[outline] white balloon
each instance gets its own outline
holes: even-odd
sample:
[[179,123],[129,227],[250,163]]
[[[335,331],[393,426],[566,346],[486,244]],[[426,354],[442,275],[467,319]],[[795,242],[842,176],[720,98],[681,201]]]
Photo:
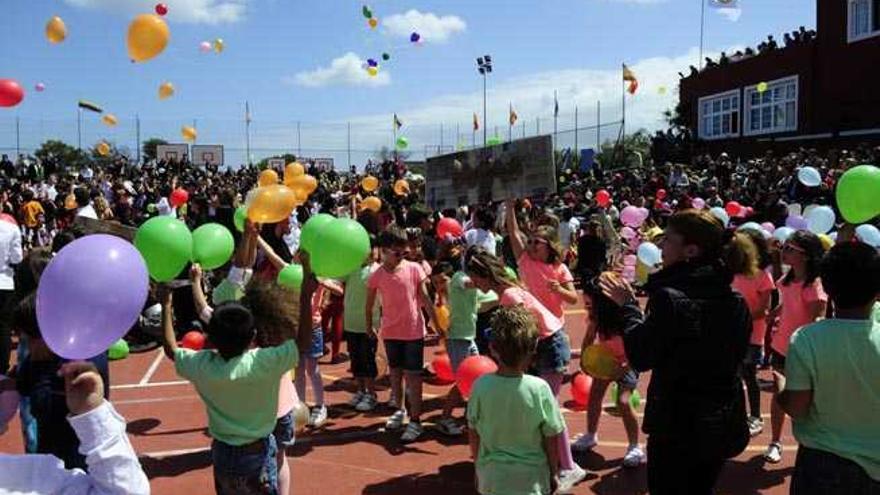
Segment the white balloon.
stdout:
[[662,261],[662,252],[656,245],[650,242],[644,242],[639,247],[637,251],[638,259],[647,266],[651,267],[659,265]]
[[725,228],[727,228],[730,220],[730,218],[724,208],[719,207],[715,207],[710,209],[710,213],[717,218],[722,222]]
[[820,185],[822,181],[821,176],[817,169],[813,167],[806,166],[799,169],[797,175],[800,182],[804,185],[810,187],[816,187]]
[[798,215],[802,215],[802,207],[799,203],[793,203],[788,206],[788,210],[789,216]]
[[859,240],[864,243],[876,248],[880,247],[880,231],[874,226],[870,224],[864,224],[856,227],[855,233]]
[[764,232],[763,227],[759,224],[755,222],[748,222],[736,228],[738,231],[745,230],[752,230],[758,232]]
[[783,243],[796,231],[789,227],[784,226],[776,229],[773,234],[773,238],[779,242]]
[[827,206],[817,206],[806,214],[806,218],[808,229],[815,234],[824,234],[830,231],[834,228],[836,217],[833,209]]

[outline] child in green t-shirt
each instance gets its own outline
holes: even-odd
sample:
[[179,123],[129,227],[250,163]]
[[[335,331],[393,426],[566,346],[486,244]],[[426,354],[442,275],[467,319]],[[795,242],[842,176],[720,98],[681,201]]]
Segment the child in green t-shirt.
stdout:
[[482,495],[540,495],[553,493],[557,486],[559,437],[564,431],[565,423],[549,385],[543,379],[524,374],[535,352],[538,332],[530,312],[521,305],[500,308],[492,321],[493,338],[490,344],[491,351],[500,368],[496,373],[483,376],[474,383],[468,407],[468,419],[471,454],[475,461],[477,489]]

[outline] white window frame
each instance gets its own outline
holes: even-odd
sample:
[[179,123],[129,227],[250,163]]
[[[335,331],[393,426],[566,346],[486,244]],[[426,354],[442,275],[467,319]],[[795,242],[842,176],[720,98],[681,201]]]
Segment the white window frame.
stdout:
[[[847,3],[847,41],[851,43],[880,36],[880,26],[875,27],[872,25],[875,13],[874,8],[875,0],[845,0]],[[859,34],[853,34],[855,19],[855,9],[856,5],[864,2],[867,2],[868,32]]]
[[[789,127],[772,127],[765,129],[751,130],[751,114],[752,108],[751,97],[753,93],[758,93],[757,84],[745,87],[743,91],[743,117],[742,121],[743,129],[743,135],[748,136],[752,136],[793,132],[797,132],[799,125],[798,119],[799,113],[799,76],[795,75],[771,81],[766,81],[767,89],[765,92],[772,92],[774,87],[794,82],[794,113],[793,126]],[[779,104],[771,101],[770,103],[762,103],[759,106]],[[790,100],[786,97],[783,102],[787,104]]]
[[[739,137],[741,133],[743,113],[742,110],[742,95],[739,89],[735,89],[724,92],[705,96],[698,99],[698,111],[697,134],[699,139],[707,141],[726,139]],[[714,115],[719,112],[722,117],[731,114],[735,111],[738,115],[736,130],[732,128],[729,132],[708,136],[703,134],[703,119],[706,116],[703,111],[703,104],[708,101],[733,97],[737,96],[737,104],[735,108],[733,106],[728,110],[722,110],[718,112],[711,112],[710,115]]]

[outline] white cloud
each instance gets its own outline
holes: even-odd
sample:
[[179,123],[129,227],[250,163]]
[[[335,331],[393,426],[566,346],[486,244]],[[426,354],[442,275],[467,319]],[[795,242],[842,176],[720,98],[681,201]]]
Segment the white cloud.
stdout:
[[300,72],[292,76],[283,77],[283,83],[315,88],[336,85],[351,86],[370,86],[374,87],[387,85],[392,81],[388,72],[381,70],[377,76],[370,76],[364,68],[365,60],[353,52],[349,52],[344,55],[333,60],[328,67],[322,67],[309,71]]
[[737,22],[741,16],[742,12],[741,8],[718,8],[717,11],[720,15],[726,18],[732,22]]
[[[168,3],[169,7],[168,20],[172,22],[211,24],[236,23],[245,17],[247,6],[253,0],[175,0]],[[129,14],[153,12],[155,6],[160,0],[63,0],[67,4],[78,7],[106,10]]]
[[467,26],[464,20],[457,16],[452,15],[438,16],[433,13],[423,13],[417,10],[410,10],[403,14],[395,14],[383,19],[382,24],[391,35],[409,38],[413,32],[419,33],[423,40],[430,42],[446,42],[452,35],[465,31]]

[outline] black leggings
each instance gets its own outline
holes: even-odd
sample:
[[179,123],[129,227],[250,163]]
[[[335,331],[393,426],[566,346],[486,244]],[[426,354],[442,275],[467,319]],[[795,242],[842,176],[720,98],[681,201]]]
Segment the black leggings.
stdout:
[[647,445],[647,467],[648,487],[650,495],[711,495],[725,461],[721,455],[708,455],[704,452],[700,452],[689,443],[689,438],[670,436],[649,435]]
[[746,356],[743,367],[743,380],[746,386],[750,412],[750,416],[761,418],[760,393],[760,388],[757,378],[757,371],[761,358],[762,350],[761,346],[750,344]]

